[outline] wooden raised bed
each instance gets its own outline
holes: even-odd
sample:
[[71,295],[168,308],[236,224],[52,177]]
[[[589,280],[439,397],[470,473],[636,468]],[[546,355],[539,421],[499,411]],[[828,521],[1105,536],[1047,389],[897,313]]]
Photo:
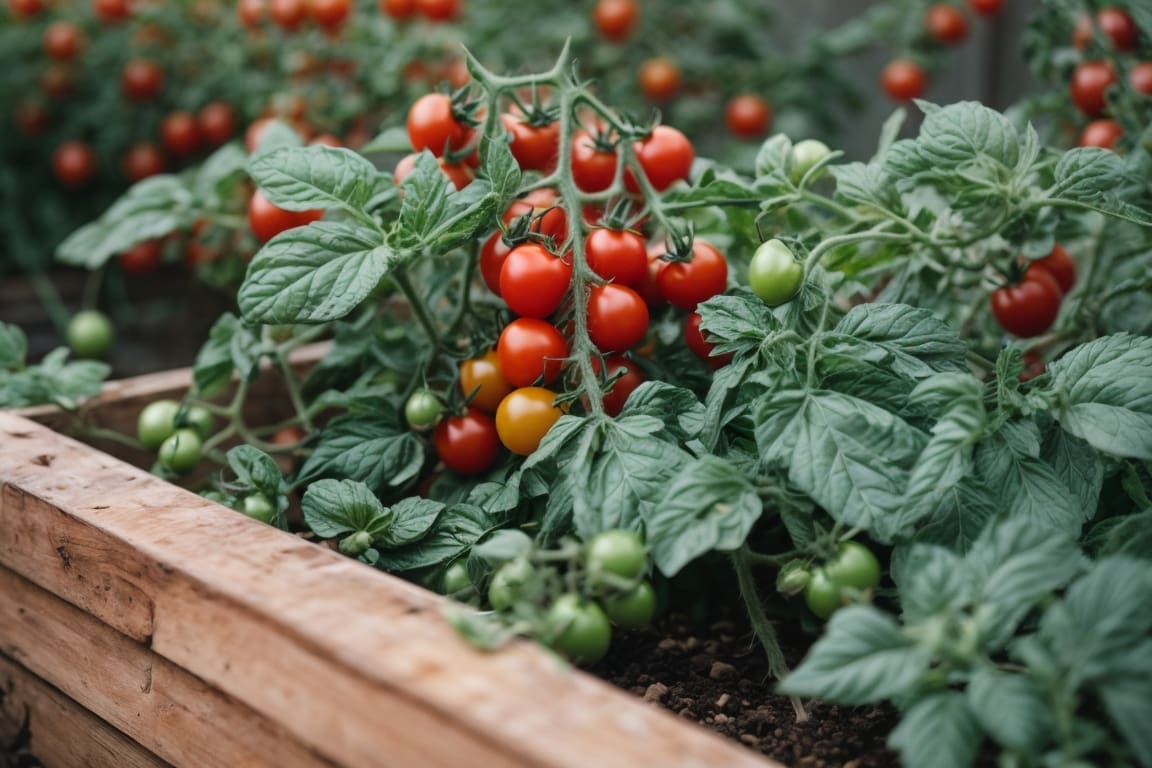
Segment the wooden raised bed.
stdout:
[[[569,666],[528,641],[491,653],[479,652],[460,639],[440,614],[445,598],[229,510],[28,418],[53,421],[50,410],[0,414],[0,738],[26,728],[33,753],[50,766],[453,766],[701,766],[773,766],[762,757]],[[154,398],[182,395],[191,374],[183,370],[114,383],[88,410],[104,427],[132,425],[139,408]]]

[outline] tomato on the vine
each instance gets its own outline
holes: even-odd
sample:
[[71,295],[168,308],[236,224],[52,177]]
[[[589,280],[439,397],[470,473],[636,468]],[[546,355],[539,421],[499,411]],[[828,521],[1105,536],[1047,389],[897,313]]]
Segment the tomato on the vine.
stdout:
[[605,228],[595,228],[587,236],[585,242],[585,255],[588,266],[601,277],[620,285],[634,286],[644,281],[648,271],[648,260],[645,239],[638,233],[631,230],[617,230]]
[[121,269],[127,274],[140,275],[153,272],[160,266],[162,254],[162,244],[160,240],[154,239],[140,242],[117,255],[117,261]]
[[129,62],[125,65],[121,73],[121,89],[125,97],[134,101],[150,101],[160,94],[164,84],[164,72],[156,62],[148,59],[137,59]]
[[1044,270],[1051,274],[1055,279],[1061,290],[1065,294],[1069,293],[1075,285],[1077,274],[1077,266],[1075,261],[1063,246],[1056,244],[1048,255],[1033,262],[1033,266]]
[[266,242],[282,232],[309,224],[322,218],[325,212],[321,209],[298,211],[290,211],[280,208],[269,201],[261,190],[256,189],[249,202],[248,217],[251,230],[260,241]]
[[[1139,30],[1130,15],[1120,7],[1106,7],[1095,13],[1095,22],[1114,48],[1122,52],[1134,49],[1138,45]],[[1086,14],[1078,17],[1074,30],[1073,41],[1076,48],[1083,49],[1090,43],[1094,35],[1093,22],[1091,17]]]
[[656,613],[656,595],[651,583],[647,581],[642,581],[630,591],[619,595],[605,598],[600,601],[604,612],[612,623],[623,629],[635,630],[648,627]]
[[739,138],[759,138],[767,131],[772,119],[772,111],[767,101],[757,94],[740,94],[729,99],[725,108],[725,122],[730,133]]
[[881,84],[884,90],[890,98],[896,101],[907,101],[923,96],[926,84],[926,75],[924,69],[917,63],[908,59],[894,59],[885,66],[881,73]]
[[1152,61],[1145,61],[1133,65],[1129,70],[1129,83],[1133,90],[1144,95],[1152,95]]
[[1055,277],[1045,269],[1029,266],[1021,282],[994,290],[990,298],[992,312],[1001,327],[1007,332],[1020,337],[1030,337],[1038,335],[1048,330],[1058,316],[1063,294]]
[[212,101],[201,107],[196,115],[196,125],[200,135],[207,146],[212,147],[220,146],[228,141],[236,131],[236,112],[230,103],[223,101]]
[[43,41],[45,53],[51,58],[61,61],[70,61],[78,56],[83,49],[85,41],[82,31],[74,24],[68,21],[60,20],[52,23],[44,30]]
[[63,143],[57,147],[52,157],[52,168],[57,179],[63,184],[70,187],[80,187],[89,182],[95,174],[97,162],[95,153],[90,145],[82,141],[72,140]]
[[635,27],[639,19],[640,11],[637,0],[597,0],[592,13],[593,24],[601,37],[610,42],[621,42],[627,39]]
[[657,284],[661,294],[672,305],[683,309],[694,310],[699,303],[723,292],[727,286],[728,265],[724,256],[712,245],[700,239],[695,239],[692,248],[692,259],[687,262],[670,262],[662,270],[657,279]]
[[1077,65],[1073,72],[1070,88],[1071,97],[1075,105],[1085,114],[1091,117],[1103,112],[1106,106],[1105,91],[1117,81],[1117,73],[1109,61],[1086,61]]
[[417,0],[380,0],[379,4],[381,12],[395,20],[402,20],[407,19],[416,13],[417,7]]
[[831,149],[821,141],[814,139],[804,139],[793,145],[789,158],[790,162],[789,177],[793,183],[799,184],[812,168],[827,158],[831,153]]
[[139,142],[130,146],[121,160],[121,170],[125,177],[134,182],[155,175],[165,172],[167,165],[167,160],[162,149],[156,144],[149,142]]
[[467,146],[473,135],[472,127],[460,121],[455,114],[451,97],[442,93],[431,93],[421,96],[409,109],[406,120],[407,133],[413,149],[417,151],[428,149],[439,158],[449,152],[457,152]]
[[[664,191],[676,181],[688,179],[695,156],[695,151],[689,139],[680,131],[669,126],[659,125],[654,127],[650,134],[635,144],[636,159],[649,182],[657,191]],[[630,168],[626,168],[624,176],[625,187],[634,194],[640,193],[640,187]]]
[[799,292],[804,280],[804,264],[796,259],[790,248],[778,239],[771,239],[761,244],[755,252],[749,264],[748,275],[749,284],[753,292],[770,307],[775,307],[788,302]]
[[552,325],[544,320],[532,318],[517,318],[507,325],[501,333],[497,345],[498,360],[506,381],[514,387],[530,386],[539,380],[546,384],[553,382],[559,376],[563,363],[569,352],[569,346],[561,333]]
[[530,386],[515,389],[500,401],[495,417],[497,432],[501,442],[510,452],[524,456],[530,455],[537,449],[542,439],[563,414],[563,409],[553,404],[557,394],[543,387]]
[[150,403],[141,410],[137,418],[137,438],[146,449],[156,449],[169,437],[174,433],[177,427],[176,418],[180,408],[180,403],[170,399],[162,399]]
[[606,654],[611,643],[611,625],[603,610],[595,602],[583,600],[577,595],[569,593],[560,596],[548,610],[547,621],[557,634],[551,640],[551,647],[574,663],[580,665],[593,664]]
[[733,359],[733,353],[727,353],[720,355],[713,355],[715,345],[704,338],[700,325],[702,319],[698,312],[691,312],[686,316],[683,333],[686,345],[696,356],[706,362],[710,368],[714,370],[724,366]]
[[572,278],[572,262],[552,253],[541,244],[527,242],[516,246],[505,258],[500,275],[500,294],[511,310],[522,317],[543,318],[555,312],[568,293]]
[[572,134],[571,167],[573,179],[579,189],[585,192],[592,193],[603,191],[610,187],[615,177],[618,161],[617,152],[613,149],[601,148],[591,133],[580,129]]
[[659,56],[645,60],[642,64],[638,74],[640,88],[645,97],[654,102],[665,102],[673,98],[679,91],[681,84],[681,75],[679,67],[675,61],[665,56]]
[[90,358],[102,357],[106,354],[114,339],[114,329],[111,322],[105,314],[97,310],[84,310],[75,314],[68,323],[66,333],[68,344],[74,354],[79,357]]
[[954,5],[944,2],[932,4],[927,10],[925,16],[925,25],[932,37],[938,42],[950,45],[959,44],[967,38],[968,32],[967,21],[961,11]]
[[496,350],[489,349],[479,356],[462,361],[459,366],[459,388],[464,397],[473,396],[470,405],[489,413],[496,413],[500,403],[513,389],[504,377]]
[[159,448],[157,460],[162,467],[178,474],[183,474],[192,470],[201,461],[203,443],[199,433],[193,428],[180,428],[162,442]]
[[968,0],[968,4],[976,13],[986,16],[993,16],[1000,13],[1004,0]]
[[307,16],[308,10],[304,0],[269,0],[269,8],[272,19],[284,30],[290,32],[295,31],[303,22]]
[[496,231],[487,238],[481,248],[479,260],[479,269],[486,286],[497,296],[501,296],[500,285],[500,275],[505,260],[512,249],[504,240],[502,232]]
[[[627,358],[615,354],[605,359],[604,364],[606,368],[605,375],[607,379],[617,378],[610,384],[610,388],[603,393],[602,402],[605,412],[610,416],[616,416],[621,412],[629,396],[637,388],[645,381],[645,376],[637,364]],[[592,367],[598,374],[601,367],[599,358],[593,358]]]
[[527,217],[531,222],[528,231],[551,238],[557,248],[567,240],[568,228],[566,214],[554,189],[542,188],[533,190],[510,204],[502,219],[506,226],[512,226],[516,219]]
[[592,286],[589,292],[587,308],[587,331],[590,339],[602,352],[623,352],[642,341],[648,329],[649,315],[647,305],[637,292],[628,286],[611,283],[601,286]]
[[539,124],[528,121],[522,114],[509,112],[501,115],[501,122],[511,138],[509,149],[522,170],[537,170],[548,172],[555,167],[559,148],[559,122],[554,120]]
[[822,619],[827,619],[844,604],[849,590],[866,591],[875,588],[881,580],[881,566],[874,554],[865,546],[853,540],[839,543],[836,553],[831,560],[812,570],[804,591],[806,604],[815,615]]
[[128,0],[93,0],[93,9],[96,15],[102,22],[109,23],[114,23],[127,18],[131,15],[131,11]]
[[595,580],[600,575],[607,574],[627,580],[640,578],[645,572],[647,565],[647,548],[641,536],[635,532],[622,529],[609,529],[596,534],[585,544],[585,566],[591,579]]
[[509,609],[518,602],[525,598],[529,587],[537,578],[536,570],[528,559],[523,557],[506,562],[497,569],[490,580],[487,592],[488,602],[493,609],[499,611]]
[[186,426],[195,430],[205,441],[215,432],[215,416],[209,409],[202,405],[195,404],[187,407],[180,422],[180,426]]
[[195,116],[191,113],[186,111],[176,111],[167,115],[161,123],[161,134],[164,145],[168,152],[179,157],[192,155],[200,148],[200,136]]
[[455,19],[459,14],[462,0],[417,0],[417,6],[420,13],[428,19],[434,21],[450,21]]
[[437,455],[448,469],[461,475],[474,475],[483,473],[494,465],[499,455],[500,443],[493,417],[471,406],[464,415],[445,416],[437,425],[433,434],[433,444]]
[[308,0],[308,9],[313,20],[321,27],[329,31],[334,31],[344,25],[353,10],[351,0]]
[[409,396],[405,404],[405,419],[412,428],[418,430],[428,429],[437,423],[443,412],[444,407],[442,402],[435,392],[427,389],[418,389]]

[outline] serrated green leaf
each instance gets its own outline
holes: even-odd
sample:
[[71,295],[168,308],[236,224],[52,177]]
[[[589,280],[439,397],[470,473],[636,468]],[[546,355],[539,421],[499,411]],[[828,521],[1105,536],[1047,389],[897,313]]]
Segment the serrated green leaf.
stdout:
[[415,479],[423,465],[425,452],[424,443],[410,431],[382,418],[370,419],[357,416],[348,416],[336,419],[322,432],[321,439],[299,472],[297,482],[306,483],[322,477],[340,477],[364,482],[373,488],[401,487]]
[[27,353],[27,338],[21,328],[13,324],[4,323],[0,322],[0,370],[13,370],[23,367]]
[[700,304],[697,310],[701,317],[701,329],[707,332],[710,340],[716,347],[713,353],[717,355],[731,352],[744,353],[756,350],[768,336],[781,330],[781,324],[772,314],[771,309],[747,289],[739,289],[727,294],[715,296]]
[[856,162],[832,166],[829,171],[837,181],[836,196],[851,203],[898,211],[902,210],[903,206],[892,179],[880,164],[865,164]]
[[400,548],[382,551],[377,566],[386,570],[400,572],[441,565],[467,554],[471,547],[504,522],[502,518],[492,516],[480,508],[467,504],[455,504],[444,509],[428,534],[415,543]]
[[777,173],[781,180],[787,178],[787,167],[793,144],[790,138],[784,134],[775,134],[763,142],[757,153],[754,166],[757,178]]
[[851,605],[834,612],[822,637],[815,643],[801,664],[778,685],[777,692],[804,697],[813,697],[848,705],[861,705],[901,696],[909,692],[928,668],[929,657],[927,652],[902,633],[900,627],[888,616],[871,606]]
[[375,542],[379,546],[394,548],[409,544],[423,538],[435,523],[445,506],[442,502],[416,497],[406,497],[390,508],[391,524],[379,535],[379,541]]
[[1055,727],[1050,714],[1045,690],[1033,679],[1021,674],[1013,674],[990,668],[979,668],[971,675],[967,690],[970,710],[983,730],[1003,747],[1026,754],[1037,754],[1043,751]]
[[221,207],[213,204],[231,184],[238,182],[246,177],[247,155],[237,142],[229,142],[210,154],[195,171],[191,187],[201,207]]
[[1131,749],[1138,764],[1145,766],[1152,765],[1152,730],[1147,726],[1152,720],[1152,670],[1146,670],[1143,676],[1120,676],[1110,679],[1098,687],[1098,694],[1110,718]]
[[1095,515],[1103,483],[1104,463],[1101,455],[1086,442],[1061,429],[1050,429],[1044,437],[1040,456],[1072,492],[1083,520],[1089,520]]
[[1008,422],[978,445],[975,455],[977,471],[988,487],[999,499],[1004,509],[1011,511],[1012,515],[1057,531],[1078,533],[1083,523],[1083,516],[1070,490],[1058,476],[1051,466],[1039,459],[1039,433],[1032,422]]
[[967,553],[988,522],[1003,511],[999,499],[990,492],[985,484],[975,478],[966,478],[943,495],[930,515],[918,522],[914,538],[915,542],[939,544],[959,553]]
[[1048,365],[1049,389],[1058,394],[1059,399],[1053,413],[1064,429],[1085,440],[1096,449],[1117,456],[1152,461],[1152,338],[1121,334],[1093,340],[1073,349]]
[[661,419],[674,437],[682,442],[697,434],[703,417],[704,406],[691,390],[661,381],[651,380],[643,383],[630,395],[620,415],[646,415]]
[[198,352],[193,368],[193,378],[196,389],[203,396],[210,396],[220,393],[231,383],[234,373],[244,380],[253,381],[259,374],[259,355],[255,353],[260,339],[255,332],[230,313],[224,313],[213,325],[209,332],[209,336]]
[[1147,560],[1152,560],[1152,509],[1138,514],[1126,516],[1110,529],[1098,553],[1100,557],[1117,556],[1125,556]]
[[402,262],[401,256],[379,240],[373,232],[345,222],[317,221],[307,226],[286,231],[275,237],[255,255],[237,297],[242,314],[248,321],[277,324],[329,321],[347,316],[375,289],[381,278]]
[[375,192],[376,167],[351,149],[322,146],[303,147],[280,147],[255,157],[249,164],[249,171],[256,183],[272,203],[286,210],[300,211],[314,209],[340,208],[359,216]]
[[959,611],[969,603],[975,591],[975,585],[963,566],[961,557],[943,547],[917,544],[910,547],[899,549],[893,558],[892,577],[899,589],[899,597],[903,620],[907,625],[922,622],[939,613]]
[[284,483],[282,471],[273,458],[257,448],[247,445],[239,445],[230,449],[226,455],[229,467],[236,476],[236,482],[248,490],[254,490],[262,493],[271,499],[275,499],[282,494]]
[[976,758],[982,739],[980,727],[963,694],[955,691],[944,691],[927,695],[917,700],[904,712],[900,723],[890,734],[887,741],[888,747],[899,752],[902,765],[908,768],[970,768]]
[[1021,139],[1015,127],[1005,116],[982,104],[968,101],[955,103],[927,113],[917,139],[919,153],[938,171],[942,169],[955,169],[971,165],[976,157],[984,156],[1009,169],[1015,168],[1019,159]]
[[376,538],[384,533],[392,523],[392,515],[364,483],[352,480],[323,479],[310,484],[301,501],[305,522],[316,534],[325,538],[333,538],[345,533],[364,530]]
[[738,468],[720,457],[706,455],[698,459],[677,466],[659,491],[663,491],[660,502],[646,508],[644,521],[648,542],[655,564],[666,576],[673,576],[694,559],[713,550],[733,551],[743,544],[751,528],[762,514],[762,504],[754,486]]
[[502,196],[493,193],[491,185],[484,179],[474,181],[462,190],[457,191],[440,170],[437,160],[426,149],[417,159],[413,170],[402,182],[403,194],[400,215],[390,240],[399,249],[411,251],[426,249],[442,252],[464,244],[478,235],[481,228],[489,226],[498,206],[503,200]]
[[909,377],[920,378],[942,371],[963,371],[966,351],[965,344],[948,324],[925,309],[901,304],[867,303],[852,307],[832,331],[869,342],[891,353],[890,364],[899,372]]

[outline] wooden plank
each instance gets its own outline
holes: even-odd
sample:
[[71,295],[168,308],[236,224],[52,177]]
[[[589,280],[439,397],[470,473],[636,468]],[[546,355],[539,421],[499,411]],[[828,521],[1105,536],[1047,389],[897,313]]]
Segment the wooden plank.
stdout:
[[[221,507],[20,418],[0,413],[0,562],[123,630],[150,635],[153,650],[271,718],[340,765],[501,766],[770,766],[762,757],[571,668],[527,641],[488,655],[467,645],[441,616],[444,598]],[[95,599],[90,578],[125,594],[121,599]]]
[[330,764],[296,742],[286,731],[132,639],[4,567],[0,569],[0,651],[157,755],[177,766],[211,767],[254,766],[325,766]]
[[9,744],[26,729],[30,753],[47,768],[72,768],[79,765],[88,768],[167,768],[169,764],[59,691],[0,653],[0,744]]

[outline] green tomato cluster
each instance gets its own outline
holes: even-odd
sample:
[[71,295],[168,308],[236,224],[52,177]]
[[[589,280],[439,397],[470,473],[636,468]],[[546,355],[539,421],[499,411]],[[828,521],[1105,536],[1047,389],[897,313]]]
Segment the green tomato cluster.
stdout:
[[152,402],[142,409],[137,419],[137,437],[144,448],[157,451],[159,464],[169,471],[181,474],[191,471],[199,462],[202,456],[203,442],[215,431],[215,417],[206,407],[193,405],[183,409],[178,401],[165,399]]

